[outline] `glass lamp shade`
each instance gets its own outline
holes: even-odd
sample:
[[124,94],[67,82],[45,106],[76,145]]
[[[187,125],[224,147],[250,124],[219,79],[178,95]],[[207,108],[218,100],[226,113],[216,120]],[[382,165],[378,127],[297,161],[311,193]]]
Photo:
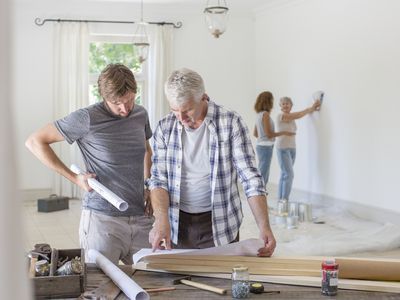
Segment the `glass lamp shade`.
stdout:
[[139,62],[140,63],[142,63],[147,60],[148,56],[149,48],[150,44],[148,43],[141,43],[135,42],[134,45],[136,48],[136,55]]
[[225,32],[228,18],[228,11],[229,11],[228,7],[222,6],[209,6],[204,9],[205,18],[208,29],[212,35],[216,38],[220,38],[218,37]]
[[148,56],[149,48],[150,45],[148,41],[148,37],[146,31],[146,29],[147,23],[141,21],[138,25],[135,35],[135,39],[134,43],[133,43],[136,49],[136,55],[139,62],[140,63],[142,63],[147,60]]

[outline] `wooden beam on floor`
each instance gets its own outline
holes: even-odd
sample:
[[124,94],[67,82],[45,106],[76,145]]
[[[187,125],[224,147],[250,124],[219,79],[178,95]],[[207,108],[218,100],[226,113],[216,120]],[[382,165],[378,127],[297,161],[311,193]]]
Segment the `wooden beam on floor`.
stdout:
[[[169,271],[181,271],[185,270],[193,272],[220,273],[230,273],[233,266],[240,264],[246,265],[249,269],[250,274],[265,275],[288,275],[311,276],[319,276],[321,269],[321,263],[327,257],[307,257],[303,256],[299,257],[257,257],[214,255],[195,255],[173,254],[167,254],[165,255],[154,255],[145,257],[142,261],[147,263],[148,267],[154,269],[163,269]],[[390,281],[400,281],[400,259],[375,259],[361,258],[337,257],[335,261],[339,263],[339,277],[343,279],[377,280]]]

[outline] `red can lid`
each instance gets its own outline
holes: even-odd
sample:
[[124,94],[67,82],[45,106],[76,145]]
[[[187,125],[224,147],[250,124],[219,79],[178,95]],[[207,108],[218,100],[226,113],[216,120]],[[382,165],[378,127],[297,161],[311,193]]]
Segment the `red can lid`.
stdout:
[[337,270],[339,268],[339,264],[334,261],[336,260],[326,260],[322,262],[322,269],[327,270]]

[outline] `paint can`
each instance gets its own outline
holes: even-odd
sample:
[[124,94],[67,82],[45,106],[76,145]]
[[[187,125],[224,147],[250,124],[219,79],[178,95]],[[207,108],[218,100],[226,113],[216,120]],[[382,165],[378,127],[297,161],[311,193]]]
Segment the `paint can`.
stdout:
[[288,211],[288,200],[284,199],[280,199],[282,200],[278,200],[277,207],[277,211],[279,216],[287,215]]
[[295,202],[289,202],[288,207],[288,215],[291,216],[299,216],[299,203]]
[[311,204],[304,203],[300,203],[299,206],[299,221],[302,222],[311,222],[312,220],[312,208]]
[[337,294],[338,288],[338,281],[339,267],[338,263],[336,263],[334,259],[330,260],[324,260],[321,265],[322,269],[321,294],[329,296],[333,296]]
[[286,220],[286,225],[287,229],[294,229],[298,227],[298,216],[288,216]]
[[276,216],[275,217],[275,224],[280,227],[284,227],[286,226],[287,218],[286,216],[278,215]]

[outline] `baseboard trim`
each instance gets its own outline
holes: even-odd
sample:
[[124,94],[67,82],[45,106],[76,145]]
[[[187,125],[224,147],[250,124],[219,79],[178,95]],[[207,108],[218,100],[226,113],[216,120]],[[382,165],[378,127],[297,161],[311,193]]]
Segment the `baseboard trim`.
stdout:
[[52,189],[48,188],[44,188],[42,189],[20,189],[19,192],[21,199],[23,202],[32,201],[36,201],[36,200],[41,198],[45,198],[49,197],[50,194],[52,194]]
[[[293,189],[291,193],[291,200],[294,201],[301,202],[310,203],[314,206],[330,206],[336,209],[341,210],[339,209],[345,210],[358,217],[364,219],[371,220],[377,222],[384,223],[388,222],[400,226],[400,213],[386,209],[372,206],[349,201],[325,195],[312,193],[304,190],[297,189]],[[269,198],[270,196],[273,200],[277,194],[277,184],[268,183],[268,188]]]

